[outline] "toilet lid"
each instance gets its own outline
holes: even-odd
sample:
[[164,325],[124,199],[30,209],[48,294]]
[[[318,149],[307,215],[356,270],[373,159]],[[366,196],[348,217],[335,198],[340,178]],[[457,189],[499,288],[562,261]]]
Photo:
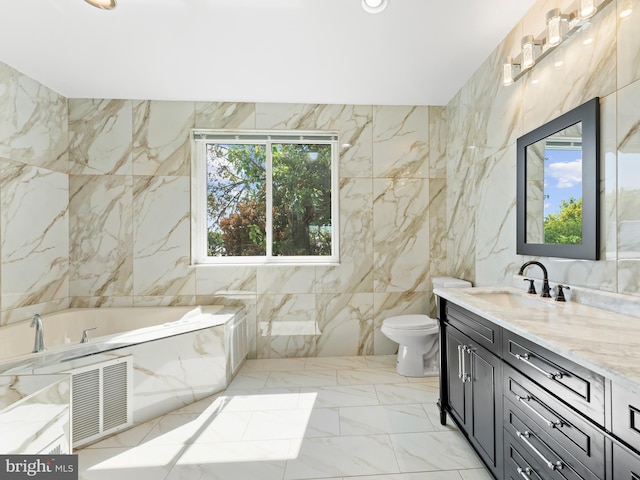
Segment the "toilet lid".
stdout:
[[404,315],[388,318],[383,321],[383,325],[389,326],[397,329],[414,330],[437,326],[437,322],[426,315],[416,314],[414,315]]

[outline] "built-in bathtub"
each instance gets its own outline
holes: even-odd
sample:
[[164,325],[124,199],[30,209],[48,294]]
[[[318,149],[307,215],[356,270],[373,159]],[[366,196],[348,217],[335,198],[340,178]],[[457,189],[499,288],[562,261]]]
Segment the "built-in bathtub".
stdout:
[[[242,307],[204,306],[200,307],[154,307],[71,309],[43,316],[46,352],[33,353],[35,329],[30,327],[31,320],[0,327],[0,375],[48,374],[69,373],[75,378],[80,378],[79,373],[91,375],[103,366],[119,368],[127,375],[125,379],[126,388],[116,384],[116,390],[128,390],[129,421],[111,431],[117,431],[149,420],[225,389],[246,356],[246,326]],[[75,406],[86,383],[74,384],[74,416],[82,410]],[[81,343],[83,330],[95,328],[89,332],[90,342]],[[85,442],[76,442],[74,426],[74,442],[76,446]],[[100,436],[88,436],[92,442]]]

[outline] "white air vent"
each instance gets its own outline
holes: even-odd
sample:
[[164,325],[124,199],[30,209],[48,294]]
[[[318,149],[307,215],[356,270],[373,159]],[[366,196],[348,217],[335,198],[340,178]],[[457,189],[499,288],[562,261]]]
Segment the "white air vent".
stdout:
[[76,369],[70,372],[72,376],[72,435],[74,448],[96,440],[131,425],[132,421],[132,404],[131,400],[132,386],[132,356],[120,358]]

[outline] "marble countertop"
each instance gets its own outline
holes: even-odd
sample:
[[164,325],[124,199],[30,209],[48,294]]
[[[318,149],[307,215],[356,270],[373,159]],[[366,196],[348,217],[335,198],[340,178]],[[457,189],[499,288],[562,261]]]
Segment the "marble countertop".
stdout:
[[[511,287],[478,287],[457,289],[434,289],[434,293],[519,335],[561,355],[609,379],[627,389],[640,395],[640,318],[569,301],[564,303],[527,294],[522,290]],[[497,305],[482,298],[477,294],[501,292],[520,295],[532,306],[525,308],[514,306]]]

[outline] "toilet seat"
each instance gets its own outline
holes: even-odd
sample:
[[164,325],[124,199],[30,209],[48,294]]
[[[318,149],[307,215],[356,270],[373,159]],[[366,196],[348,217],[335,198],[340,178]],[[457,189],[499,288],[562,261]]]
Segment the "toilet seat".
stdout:
[[418,331],[416,330],[426,331],[423,333],[431,333],[438,330],[438,326],[437,322],[426,315],[418,314],[412,315],[404,315],[386,318],[383,322],[383,326],[399,330],[412,331]]

